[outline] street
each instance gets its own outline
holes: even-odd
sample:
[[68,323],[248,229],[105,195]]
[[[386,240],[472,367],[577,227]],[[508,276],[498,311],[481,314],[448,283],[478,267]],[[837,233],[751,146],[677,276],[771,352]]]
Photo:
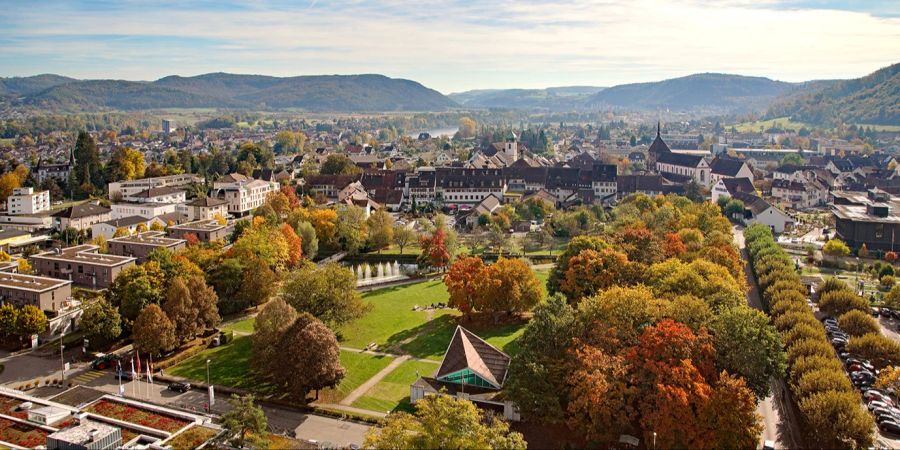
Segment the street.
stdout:
[[[39,379],[44,380],[48,378],[59,379],[62,363],[57,352],[56,356],[38,356],[33,353],[28,353],[11,356],[9,352],[0,351],[0,363],[5,367],[0,376],[0,384],[12,387]],[[64,361],[70,363],[70,372],[82,369],[87,367],[88,362],[72,362],[81,358],[82,352],[80,348],[66,349]]]

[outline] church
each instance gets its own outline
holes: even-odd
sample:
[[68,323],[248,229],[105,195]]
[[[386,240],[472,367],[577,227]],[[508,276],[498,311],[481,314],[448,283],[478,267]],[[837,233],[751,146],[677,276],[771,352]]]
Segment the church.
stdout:
[[711,182],[711,169],[709,164],[702,155],[672,152],[666,143],[662,140],[661,135],[660,123],[658,121],[657,134],[648,150],[647,167],[662,175],[667,179],[674,182],[686,182],[693,180],[703,186],[709,186]]

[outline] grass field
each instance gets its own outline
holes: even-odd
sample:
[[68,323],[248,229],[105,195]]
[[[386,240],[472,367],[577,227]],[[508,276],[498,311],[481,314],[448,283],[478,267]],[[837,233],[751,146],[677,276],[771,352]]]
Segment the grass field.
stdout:
[[[772,128],[776,124],[782,128],[798,130],[804,127],[809,128],[813,128],[816,126],[805,123],[792,121],[787,117],[783,117],[762,121],[745,122],[733,126],[740,132],[759,132],[761,127],[765,130]],[[724,127],[727,129],[731,129],[730,125]]]
[[[250,372],[250,356],[252,352],[251,338],[247,336],[238,336],[231,344],[207,349],[168,370],[170,374],[200,381],[206,381],[206,360],[210,359],[210,380],[213,384],[241,388],[264,394],[270,394],[274,390],[272,385],[259,382]],[[320,392],[320,398],[324,398],[328,401],[338,401],[387,365],[392,358],[382,356],[360,353],[341,351],[341,363],[347,370],[347,375],[340,385],[335,389]]]
[[410,385],[420,376],[431,376],[439,368],[437,364],[422,361],[408,360],[398,366],[362,396],[353,402],[352,406],[375,411],[389,412],[397,409],[410,410],[409,397]]
[[254,328],[255,320],[255,316],[235,322],[230,323],[222,326],[221,328],[224,330],[231,330],[237,332],[248,333],[252,333],[256,330]]

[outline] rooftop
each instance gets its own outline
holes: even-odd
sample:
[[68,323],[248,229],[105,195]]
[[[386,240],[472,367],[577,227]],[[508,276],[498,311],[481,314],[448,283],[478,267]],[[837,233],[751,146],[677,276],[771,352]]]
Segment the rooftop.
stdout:
[[7,287],[22,290],[26,290],[38,292],[43,292],[52,289],[58,288],[73,282],[70,281],[44,277],[21,274],[9,272],[0,272],[0,287]]
[[108,214],[112,210],[92,203],[86,203],[66,208],[55,213],[52,215],[55,217],[74,219],[98,215]]
[[185,191],[178,189],[170,187],[160,187],[156,188],[151,188],[140,192],[128,197],[143,198],[150,198],[160,196],[170,195],[180,193],[184,193]]
[[214,231],[226,227],[228,224],[222,225],[215,219],[211,219],[209,220],[201,220],[190,222],[184,224],[172,226],[169,227],[170,230],[175,229],[193,231]]
[[119,428],[100,422],[83,419],[79,424],[54,432],[47,437],[76,445],[84,445],[91,442],[96,439],[101,439],[115,432]]
[[31,256],[35,259],[55,260],[69,262],[84,263],[105,266],[117,266],[129,263],[134,262],[137,258],[104,254],[97,253],[99,247],[95,245],[87,244],[63,249],[57,249]]
[[114,242],[154,246],[174,246],[186,242],[182,239],[179,239],[166,237],[166,233],[162,231],[148,231],[139,234],[110,239],[109,242]]

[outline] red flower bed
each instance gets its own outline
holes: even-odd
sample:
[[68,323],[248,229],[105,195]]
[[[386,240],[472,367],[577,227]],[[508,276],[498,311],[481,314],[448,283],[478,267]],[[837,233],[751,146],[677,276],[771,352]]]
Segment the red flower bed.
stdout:
[[39,428],[28,425],[15,422],[5,419],[0,418],[0,441],[7,442],[21,447],[32,448],[41,445],[46,445],[47,436],[49,433]]
[[151,428],[168,432],[175,432],[192,422],[186,420],[129,405],[124,403],[102,399],[88,407],[84,410],[100,415]]
[[0,413],[10,416],[23,419],[27,419],[27,411],[16,411],[15,409],[24,402],[20,400],[10,397],[4,396],[0,396]]

